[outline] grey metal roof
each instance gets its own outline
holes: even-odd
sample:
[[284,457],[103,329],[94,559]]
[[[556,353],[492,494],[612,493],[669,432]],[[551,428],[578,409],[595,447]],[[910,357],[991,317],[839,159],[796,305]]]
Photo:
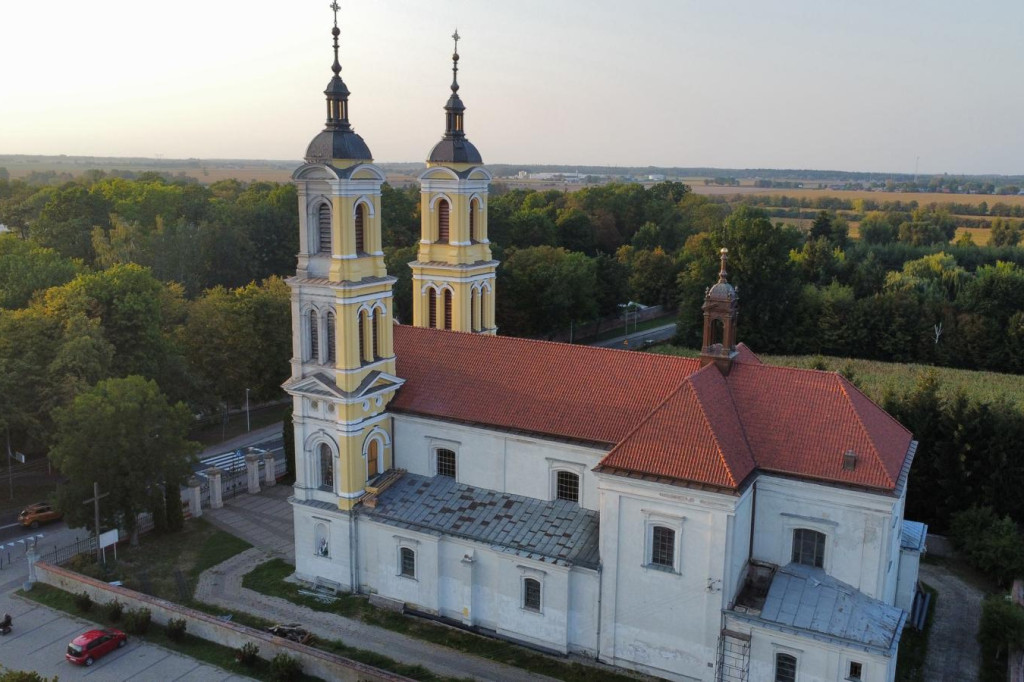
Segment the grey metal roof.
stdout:
[[777,570],[760,615],[734,612],[735,617],[784,631],[834,643],[843,646],[851,646],[892,656],[899,641],[906,616],[903,610],[867,596],[855,588],[828,575],[822,569],[796,564],[790,564]]
[[902,525],[901,542],[901,548],[921,552],[925,551],[925,547],[928,527],[926,523],[904,520]]
[[372,161],[372,155],[365,142],[360,136],[350,129],[333,128],[328,127],[317,135],[310,143],[305,154],[305,160],[312,163],[329,161],[333,159],[344,159]]
[[596,569],[599,563],[598,542],[599,514],[567,501],[545,501],[459,484],[452,478],[440,476],[432,477],[406,474],[380,494],[375,508],[360,507],[358,513],[379,522],[429,533],[454,536],[486,544],[498,550],[541,561]]
[[481,164],[483,159],[475,146],[467,139],[449,139],[447,136],[433,147],[428,157],[428,162],[441,163],[458,163]]

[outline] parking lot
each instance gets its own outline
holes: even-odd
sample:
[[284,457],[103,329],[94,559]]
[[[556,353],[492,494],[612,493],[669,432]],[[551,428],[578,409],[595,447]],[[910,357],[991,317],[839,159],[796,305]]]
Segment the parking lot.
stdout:
[[73,665],[64,659],[64,653],[70,640],[85,631],[98,626],[92,623],[5,593],[0,596],[0,613],[10,613],[14,620],[14,630],[8,636],[0,636],[0,664],[13,669],[31,670],[49,678],[57,675],[62,681],[85,679],[108,681],[147,680],[160,681],[181,680],[214,681],[243,680],[250,679],[232,674],[182,655],[130,637],[127,646],[116,650],[99,660],[91,667]]

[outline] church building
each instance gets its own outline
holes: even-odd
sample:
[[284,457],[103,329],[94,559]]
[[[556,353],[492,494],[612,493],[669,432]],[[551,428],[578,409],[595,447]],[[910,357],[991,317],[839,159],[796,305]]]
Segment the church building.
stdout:
[[443,137],[429,153],[421,175],[421,241],[412,269],[413,318],[397,323],[393,306],[394,277],[385,270],[381,238],[381,186],[386,177],[349,121],[349,92],[342,79],[335,22],[333,75],[326,89],[326,126],[312,141],[292,179],[298,187],[300,250],[292,290],[293,354],[286,390],[293,397],[297,472],[293,497],[296,575],[305,581],[325,581],[407,610],[551,652],[585,657],[673,680],[809,682],[815,680],[893,681],[899,640],[915,595],[923,525],[903,519],[908,476],[916,445],[910,433],[839,374],[766,365],[738,340],[739,297],[728,277],[728,253],[722,249],[720,278],[705,293],[703,350],[695,359],[497,336],[495,271],[486,227],[490,175],[466,134],[458,81],[458,34]]

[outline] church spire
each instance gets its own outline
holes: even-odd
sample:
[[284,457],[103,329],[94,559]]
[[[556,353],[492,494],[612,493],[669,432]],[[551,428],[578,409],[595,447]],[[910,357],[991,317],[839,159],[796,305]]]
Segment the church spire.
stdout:
[[336,0],[329,6],[334,12],[334,24],[332,30],[334,60],[331,69],[334,74],[324,92],[326,97],[327,113],[325,128],[309,145],[305,159],[310,162],[371,161],[372,156],[367,146],[360,136],[353,131],[349,122],[348,101],[350,92],[342,79],[340,74],[342,69],[339,57],[339,39],[338,12],[340,8]]
[[728,374],[733,360],[736,356],[736,338],[738,311],[738,290],[729,283],[727,270],[728,250],[723,247],[720,251],[720,269],[718,282],[707,290],[702,308],[704,315],[704,328],[701,357],[702,364],[714,362],[724,374]]
[[474,165],[482,163],[482,159],[475,146],[466,139],[464,128],[464,115],[465,107],[458,93],[459,85],[457,80],[459,56],[458,49],[458,43],[461,38],[457,30],[451,35],[455,46],[452,56],[452,65],[453,79],[450,87],[451,94],[444,107],[446,114],[446,128],[442,141],[435,146],[428,157],[428,163],[437,164],[464,163]]

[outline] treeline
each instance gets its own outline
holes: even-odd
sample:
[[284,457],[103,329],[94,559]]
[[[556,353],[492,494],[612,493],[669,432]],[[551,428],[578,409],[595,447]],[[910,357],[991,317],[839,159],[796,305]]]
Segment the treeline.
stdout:
[[804,197],[795,197],[774,195],[744,195],[736,197],[736,201],[751,205],[778,208],[813,209],[835,211],[849,211],[856,215],[857,219],[867,213],[873,211],[909,213],[922,208],[932,212],[942,211],[954,215],[1006,217],[1024,217],[1024,205],[1015,203],[997,202],[990,204],[985,201],[974,203],[948,202],[929,202],[923,205],[915,199],[910,201],[866,198],[852,199],[832,196]]

